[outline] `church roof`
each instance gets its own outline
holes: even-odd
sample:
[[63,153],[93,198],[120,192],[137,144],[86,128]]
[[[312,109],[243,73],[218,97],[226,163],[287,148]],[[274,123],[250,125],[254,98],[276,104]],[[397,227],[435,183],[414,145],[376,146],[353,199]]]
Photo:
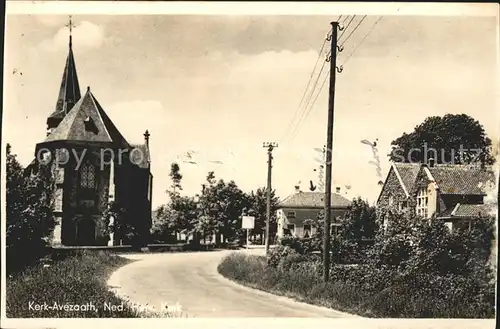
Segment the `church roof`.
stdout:
[[74,105],[81,97],[81,96],[75,62],[70,40],[69,52],[66,61],[65,67],[63,73],[60,89],[55,109],[53,113],[49,116],[48,120],[53,119],[62,119],[71,109]]
[[129,149],[130,145],[121,134],[106,113],[97,100],[88,88],[85,94],[67,114],[61,122],[47,137],[44,143],[60,141],[94,142],[110,144],[115,147]]

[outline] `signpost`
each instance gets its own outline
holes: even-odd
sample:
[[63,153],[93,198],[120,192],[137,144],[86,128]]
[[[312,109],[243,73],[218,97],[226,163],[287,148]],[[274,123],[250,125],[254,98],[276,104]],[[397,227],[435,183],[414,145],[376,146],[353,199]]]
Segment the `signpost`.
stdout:
[[254,227],[255,217],[251,216],[242,216],[242,229],[246,229],[247,230],[247,234],[246,238],[247,242],[246,244],[247,246],[247,250],[249,247],[249,235],[250,229],[253,229]]

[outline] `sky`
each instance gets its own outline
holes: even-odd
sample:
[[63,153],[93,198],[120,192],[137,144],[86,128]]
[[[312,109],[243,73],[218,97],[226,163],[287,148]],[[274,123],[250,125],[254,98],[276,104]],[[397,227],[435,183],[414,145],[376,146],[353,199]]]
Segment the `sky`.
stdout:
[[[168,201],[165,191],[171,184],[169,173],[171,162],[179,162],[183,179],[183,194],[192,195],[199,192],[208,172],[215,171],[216,177],[234,181],[246,192],[267,185],[267,153],[262,142],[279,142],[273,153],[272,185],[282,199],[293,192],[298,181],[303,190],[308,190],[310,179],[317,183],[318,153],[314,149],[325,145],[328,104],[328,81],[306,115],[304,107],[298,107],[333,17],[323,16],[175,16],[171,15],[139,16],[74,15],[73,47],[80,88],[84,92],[88,86],[115,124],[130,143],[142,143],[144,130],[149,130],[154,180],[153,208]],[[380,191],[377,181],[384,180],[390,165],[387,158],[391,142],[405,132],[409,133],[428,116],[465,113],[479,120],[492,140],[498,140],[496,48],[496,17],[383,16],[367,16],[356,29],[362,15],[356,17],[339,40],[345,49],[337,55],[337,62],[344,70],[336,76],[333,153],[333,181],[348,198],[359,196],[374,203]],[[20,162],[25,166],[33,159],[35,145],[46,137],[46,118],[54,110],[68,48],[67,16],[37,15],[8,15],[6,22],[3,141],[10,143]],[[378,177],[371,148],[360,142],[377,139],[382,177]],[[182,162],[187,151],[195,151],[193,158],[197,165]],[[326,63],[316,89],[317,93],[331,63]],[[298,123],[297,134],[286,134]],[[317,74],[327,54],[321,54]],[[292,121],[297,110],[301,120]]]

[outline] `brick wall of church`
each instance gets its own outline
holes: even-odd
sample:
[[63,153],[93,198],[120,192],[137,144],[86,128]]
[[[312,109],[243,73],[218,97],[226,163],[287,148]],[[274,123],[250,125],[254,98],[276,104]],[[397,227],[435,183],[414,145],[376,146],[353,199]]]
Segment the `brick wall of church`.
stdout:
[[96,235],[98,239],[106,238],[107,233],[106,228],[102,214],[106,209],[108,204],[109,196],[109,181],[110,173],[109,166],[105,166],[102,171],[99,166],[97,169],[98,176],[97,183],[97,207],[99,215],[93,217],[96,224]]
[[[83,217],[81,213],[82,209],[78,199],[79,179],[79,167],[73,153],[63,170],[55,170],[56,174],[63,177],[60,191],[56,193],[56,198],[60,200],[62,210],[61,215],[61,222],[60,233],[63,245],[73,245],[77,244],[77,228],[78,222]],[[101,172],[99,154],[98,150],[90,151],[88,149],[85,155],[85,159],[89,159],[96,167],[96,202],[97,214],[92,216],[94,222],[96,241],[100,244],[106,244],[105,239],[107,234],[102,216],[102,212],[106,209],[108,200],[109,190],[109,167],[105,167]],[[79,159],[82,153],[78,153]]]

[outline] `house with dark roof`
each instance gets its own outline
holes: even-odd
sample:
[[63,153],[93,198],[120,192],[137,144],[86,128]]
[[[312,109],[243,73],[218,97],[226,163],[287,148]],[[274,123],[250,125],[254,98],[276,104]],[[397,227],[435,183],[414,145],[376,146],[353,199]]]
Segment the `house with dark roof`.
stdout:
[[[316,232],[316,228],[312,223],[317,219],[319,214],[324,208],[324,193],[320,192],[307,192],[297,191],[279,203],[277,211],[277,237],[280,238],[288,234],[300,238],[309,237]],[[338,219],[344,215],[351,203],[350,201],[340,194],[339,188],[337,188],[336,193],[332,193],[331,200],[332,232],[340,225]]]
[[[134,244],[146,245],[151,225],[152,185],[151,162],[149,144],[149,134],[147,130],[144,135],[144,142],[140,144],[130,144],[119,131],[88,86],[84,95],[81,95],[72,46],[72,38],[70,34],[69,49],[55,109],[47,118],[47,136],[44,141],[37,144],[35,150],[35,159],[27,169],[27,174],[35,172],[42,161],[50,164],[55,179],[54,208],[56,224],[52,240],[52,245],[76,246]],[[108,222],[103,215],[113,202],[118,208],[123,210],[122,215],[114,219],[115,233],[110,235]]]
[[482,165],[465,165],[437,164],[431,159],[428,164],[412,163],[393,163],[388,173],[377,202],[378,207],[394,207],[400,210],[414,209],[416,214],[424,218],[435,218],[443,220],[449,228],[453,230],[461,227],[468,226],[471,220],[480,216],[489,216],[493,210],[490,205],[485,204],[485,198],[491,187],[495,185],[495,176],[492,166]]

